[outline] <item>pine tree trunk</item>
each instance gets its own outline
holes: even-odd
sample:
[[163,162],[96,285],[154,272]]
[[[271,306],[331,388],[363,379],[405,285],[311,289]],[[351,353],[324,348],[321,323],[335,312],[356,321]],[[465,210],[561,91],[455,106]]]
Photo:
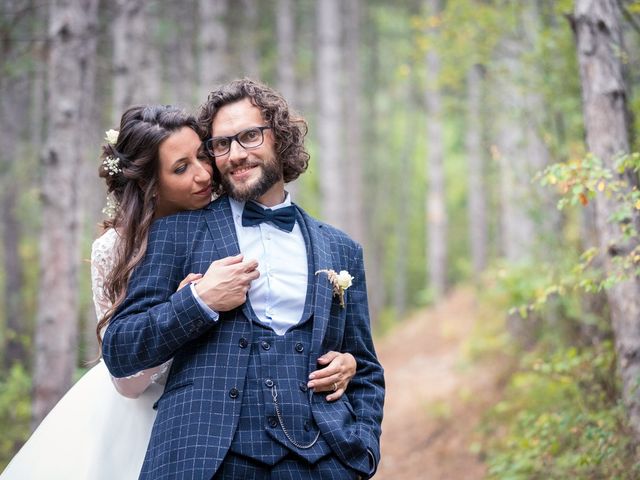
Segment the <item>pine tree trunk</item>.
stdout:
[[[195,30],[193,26],[196,13],[196,5],[195,0],[184,0],[179,2],[170,0],[165,5],[172,25],[166,30],[168,31],[164,62],[167,67],[169,96],[169,103],[190,106],[203,100],[195,98],[198,92],[193,88],[197,83],[195,57]],[[160,16],[164,16],[162,11]]]
[[344,4],[343,27],[345,42],[344,69],[344,97],[345,143],[344,168],[346,184],[349,190],[349,201],[344,205],[346,218],[347,231],[354,239],[367,247],[366,238],[364,205],[363,140],[361,106],[363,102],[362,93],[363,75],[362,75],[360,46],[361,42],[362,4],[360,0],[346,0]]
[[228,34],[226,24],[227,13],[229,9],[229,0],[199,0],[199,66],[198,70],[199,80],[199,102],[203,104],[210,92],[227,78],[229,70],[228,61]]
[[[440,300],[445,293],[447,281],[447,220],[445,190],[444,161],[444,143],[442,109],[442,95],[440,91],[439,82],[441,63],[439,53],[432,45],[426,55],[427,85],[426,95],[427,123],[427,155],[428,189],[426,203],[427,219],[426,223],[427,231],[427,254],[429,278],[429,285],[435,301]],[[426,5],[428,13],[433,16],[439,16],[442,11],[442,0],[427,0]],[[431,29],[426,34],[433,38],[437,34]]]
[[145,102],[144,81],[142,77],[144,70],[140,67],[146,60],[148,45],[146,19],[144,6],[146,0],[115,0],[115,15],[112,23],[113,51],[113,108],[112,117],[114,126],[118,125],[121,116],[125,109],[136,104],[141,104]]
[[320,174],[320,181],[322,212],[322,219],[342,229],[346,227],[344,184],[344,163],[342,154],[343,142],[341,123],[342,116],[340,79],[341,67],[339,30],[336,26],[340,24],[340,3],[336,0],[327,0],[316,3],[318,47],[317,51],[318,113],[318,132],[319,148],[318,157],[321,163]]
[[[603,162],[605,166],[615,171],[614,164],[619,155],[629,152],[629,125],[627,89],[623,75],[622,54],[624,48],[622,43],[620,10],[616,0],[576,0],[572,22],[576,40],[582,89],[583,111],[588,150]],[[619,371],[622,378],[624,400],[629,412],[630,424],[638,441],[640,441],[640,393],[637,388],[640,374],[640,282],[637,277],[617,284],[607,291],[615,340]],[[627,252],[638,244],[629,245],[623,243],[620,232],[620,226],[608,220],[614,211],[620,208],[613,199],[601,195],[595,199],[596,223],[600,248],[607,253],[604,260],[606,270],[611,272],[616,257]],[[628,180],[632,177],[628,172],[622,175]],[[633,222],[637,225],[639,219],[633,218]]]
[[[15,160],[18,156],[21,135],[20,126],[27,125],[16,118],[20,111],[27,111],[21,99],[27,97],[24,87],[29,85],[23,75],[13,76],[7,75],[0,79],[0,95],[2,102],[0,109],[0,144],[4,145],[0,152],[0,229],[4,278],[3,300],[6,344],[2,346],[4,365],[7,369],[17,362],[27,366],[29,358],[25,345],[25,337],[28,331],[21,299],[24,275],[19,249],[21,227],[17,206],[19,193],[22,189],[16,178]],[[7,52],[3,52],[3,56],[7,58]]]
[[[290,107],[297,109],[298,105],[295,70],[296,62],[296,46],[295,15],[294,2],[291,0],[278,0],[276,4],[277,55],[277,81],[278,89],[287,101]],[[287,191],[292,195],[294,201],[297,201],[298,188],[298,182],[294,181],[286,186]]]
[[243,18],[242,25],[242,46],[240,53],[241,66],[243,71],[241,76],[247,76],[253,79],[260,80],[260,69],[258,35],[258,0],[240,0]]
[[97,34],[97,0],[59,0],[50,4],[47,114],[49,122],[49,128],[41,157],[42,165],[42,226],[40,256],[40,279],[36,336],[35,340],[36,356],[34,379],[33,422],[37,425],[70,386],[76,362],[78,324],[77,320],[79,252],[79,192],[76,178],[80,165],[84,132],[82,107],[86,93],[86,79],[94,76],[86,67],[92,64],[90,56],[95,54],[87,46]]
[[466,151],[468,167],[469,194],[468,207],[470,246],[474,278],[478,280],[480,275],[484,270],[487,264],[487,230],[486,191],[484,183],[485,157],[482,139],[483,124],[482,101],[483,67],[477,64],[470,68],[467,77],[467,104],[468,108],[466,132]]

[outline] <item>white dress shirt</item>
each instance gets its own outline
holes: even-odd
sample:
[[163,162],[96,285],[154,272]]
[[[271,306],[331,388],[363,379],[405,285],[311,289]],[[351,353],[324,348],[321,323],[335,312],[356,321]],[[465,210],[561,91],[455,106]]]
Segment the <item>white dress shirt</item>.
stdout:
[[[308,265],[306,247],[300,226],[296,222],[292,231],[287,232],[268,222],[246,227],[242,225],[242,215],[244,203],[229,198],[240,251],[246,259],[255,259],[258,263],[259,278],[253,281],[248,292],[248,297],[255,313],[261,322],[269,326],[279,335],[284,335],[286,331],[300,322],[305,305],[308,281]],[[219,320],[219,314],[204,303],[197,293],[192,282],[191,291],[200,306],[210,314],[210,318],[215,322]],[[272,207],[267,207],[258,203],[263,208],[278,209],[292,205],[288,192],[282,203]]]
[[[306,247],[300,226],[296,222],[292,231],[287,232],[268,222],[246,227],[242,226],[242,215],[244,203],[229,198],[240,249],[245,259],[257,259],[260,277],[252,282],[248,295],[252,308],[262,323],[269,326],[279,335],[283,335],[286,331],[300,322],[304,310],[308,280],[308,265]],[[263,208],[279,209],[291,205],[291,200],[288,192],[284,201],[280,204],[270,207],[258,204]]]

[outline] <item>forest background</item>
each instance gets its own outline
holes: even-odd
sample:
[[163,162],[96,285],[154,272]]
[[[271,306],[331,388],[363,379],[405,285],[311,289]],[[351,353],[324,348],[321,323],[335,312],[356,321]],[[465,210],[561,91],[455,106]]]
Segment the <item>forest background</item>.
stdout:
[[172,103],[196,111],[214,85],[245,75],[275,86],[309,122],[310,168],[290,189],[296,202],[313,214],[347,231],[365,247],[372,324],[379,339],[392,334],[411,311],[438,303],[459,285],[474,285],[479,306],[490,312],[469,348],[474,359],[508,358],[501,400],[487,411],[478,450],[492,478],[638,478],[637,442],[640,437],[640,285],[638,281],[638,128],[640,69],[640,1],[625,0],[237,0],[48,0],[1,0],[0,5],[0,427],[0,467],[6,464],[31,431],[97,355],[88,259],[92,240],[99,234],[106,191],[97,174],[104,131],[117,126],[125,107],[143,103]]

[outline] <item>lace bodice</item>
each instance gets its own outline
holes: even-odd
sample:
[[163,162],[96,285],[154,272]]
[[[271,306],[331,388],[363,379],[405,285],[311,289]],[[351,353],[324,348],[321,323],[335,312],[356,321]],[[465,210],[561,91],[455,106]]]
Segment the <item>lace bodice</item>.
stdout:
[[[104,288],[105,279],[114,266],[115,258],[114,254],[118,235],[115,229],[109,229],[93,242],[91,254],[91,274],[93,298],[97,319],[102,318],[112,305],[107,297]],[[158,383],[164,385],[172,361],[170,360],[159,366],[145,370],[124,378],[111,377],[116,387],[120,393],[128,397],[138,397],[152,383]]]

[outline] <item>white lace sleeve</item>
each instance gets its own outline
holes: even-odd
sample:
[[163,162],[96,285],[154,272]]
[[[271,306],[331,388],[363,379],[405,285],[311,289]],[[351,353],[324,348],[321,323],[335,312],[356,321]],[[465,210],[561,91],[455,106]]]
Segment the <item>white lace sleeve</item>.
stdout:
[[[118,235],[114,229],[109,229],[100,237],[93,242],[91,256],[91,275],[93,299],[97,318],[101,319],[111,306],[104,289],[104,281],[114,265],[114,251]],[[119,393],[130,398],[136,398],[148,388],[151,383],[165,384],[172,359],[163,364],[137,373],[131,376],[123,378],[112,377],[113,382]]]

